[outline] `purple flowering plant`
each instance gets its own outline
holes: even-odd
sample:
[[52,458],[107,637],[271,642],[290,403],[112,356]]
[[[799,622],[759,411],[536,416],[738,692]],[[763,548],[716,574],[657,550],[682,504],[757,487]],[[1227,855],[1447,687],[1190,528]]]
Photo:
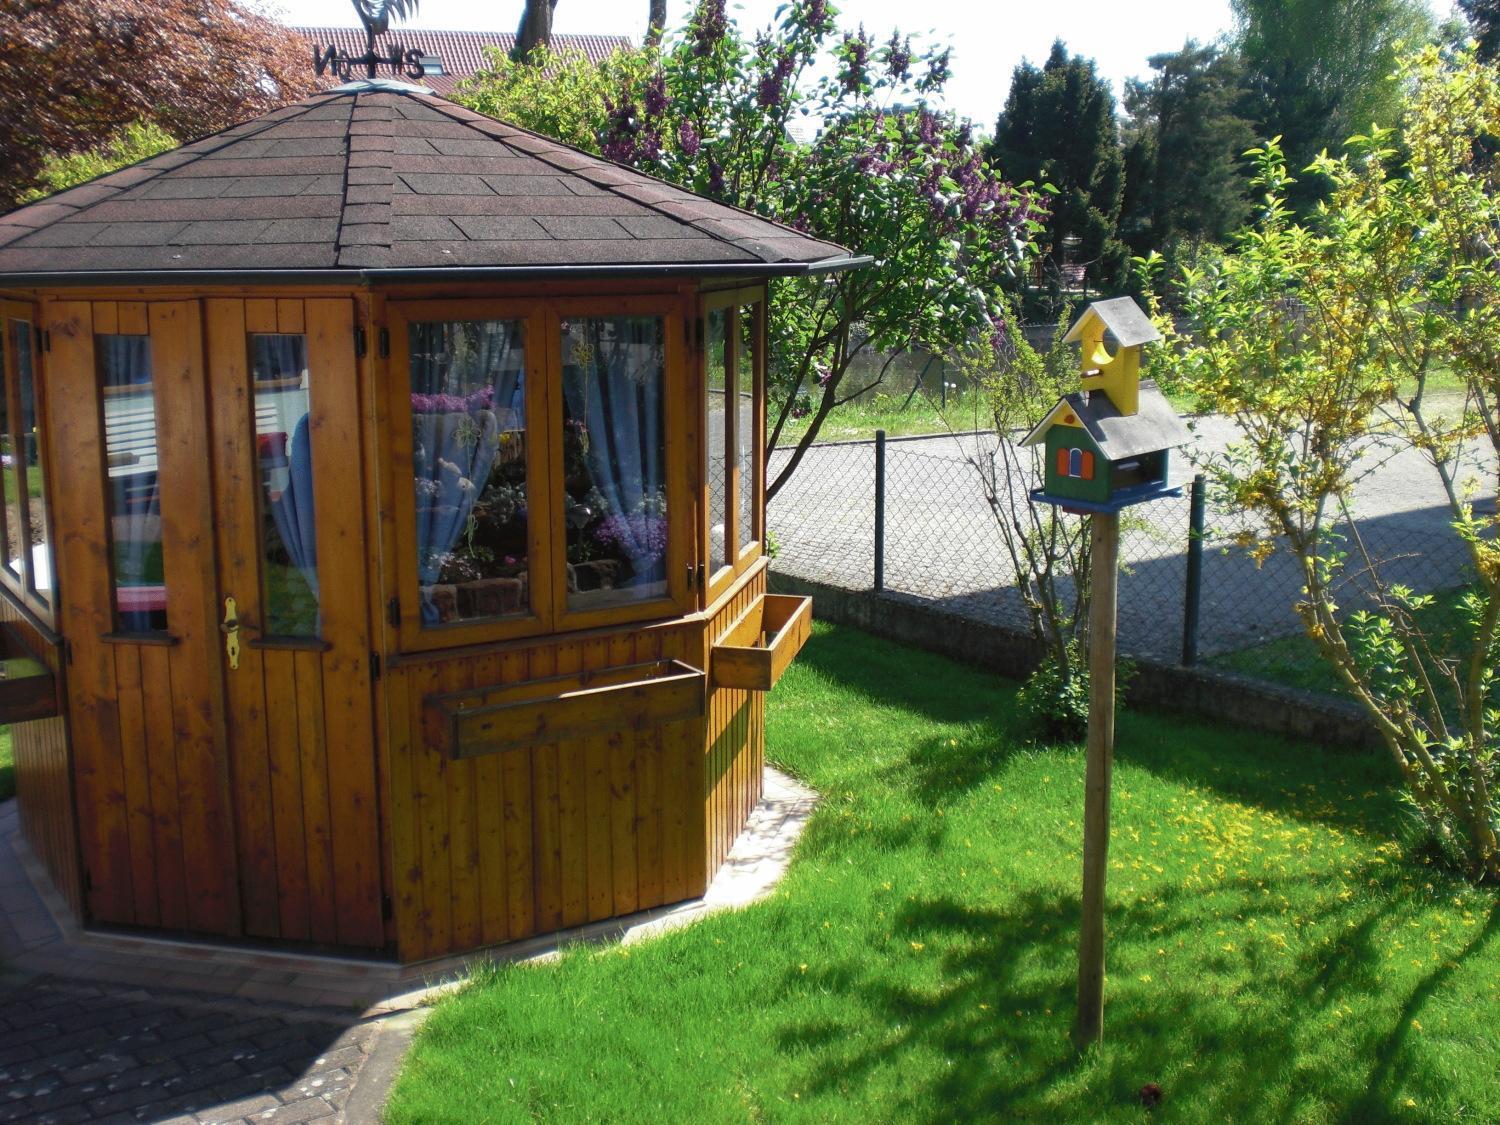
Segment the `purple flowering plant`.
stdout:
[[[769,454],[800,402],[809,409],[810,421],[767,489],[772,496],[796,468],[831,410],[873,385],[847,386],[846,377],[861,353],[923,346],[944,353],[1004,326],[1009,294],[1017,292],[1046,214],[1044,197],[1029,185],[1012,185],[985,158],[968,124],[937,108],[952,62],[947,46],[920,43],[896,30],[887,37],[840,25],[838,10],[827,0],[786,0],[770,26],[754,31],[739,27],[723,0],[697,0],[684,26],[626,66],[612,69],[598,90],[594,148],[610,159],[741,208],[755,218],[802,232],[874,259],[870,266],[817,278],[774,282],[767,336],[772,413],[767,426]],[[516,96],[504,102],[516,123],[533,124],[523,100]]]

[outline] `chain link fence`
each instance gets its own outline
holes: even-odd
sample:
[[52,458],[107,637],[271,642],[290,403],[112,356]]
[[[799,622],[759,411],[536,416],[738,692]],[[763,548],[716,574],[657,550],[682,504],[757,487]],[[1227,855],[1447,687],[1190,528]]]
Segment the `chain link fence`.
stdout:
[[[850,589],[880,589],[938,604],[945,610],[1022,632],[1029,624],[982,474],[1004,471],[995,434],[981,432],[813,445],[768,508],[776,571]],[[1219,509],[1199,484],[1200,577],[1190,582],[1195,481],[1184,457],[1172,477],[1183,493],[1122,511],[1118,638],[1122,652],[1162,661],[1210,663],[1300,687],[1333,691],[1336,685],[1303,635],[1293,608],[1302,588],[1301,568],[1286,551],[1257,562],[1235,539],[1248,526],[1242,514]],[[1394,453],[1373,465],[1356,492],[1355,519],[1342,529],[1354,556],[1360,543],[1378,563],[1384,580],[1403,582],[1419,592],[1454,591],[1464,585],[1467,554],[1451,528],[1447,507],[1430,484],[1431,473]],[[1363,568],[1350,564],[1346,585],[1358,586]],[[770,464],[773,480],[788,455],[779,449]],[[1346,589],[1342,602],[1353,608],[1358,590]],[[1477,502],[1483,511],[1494,511],[1494,496]]]

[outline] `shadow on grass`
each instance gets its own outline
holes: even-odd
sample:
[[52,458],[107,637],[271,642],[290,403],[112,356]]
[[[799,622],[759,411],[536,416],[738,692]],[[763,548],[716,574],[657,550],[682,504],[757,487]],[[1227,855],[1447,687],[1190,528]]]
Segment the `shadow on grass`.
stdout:
[[[1199,971],[1150,985],[1111,980],[1105,1050],[1079,1055],[1070,1044],[1075,985],[1072,941],[1079,919],[1076,898],[1060,891],[1027,890],[998,910],[936,895],[909,901],[894,918],[893,933],[917,949],[941,950],[936,981],[903,982],[883,964],[862,961],[835,964],[814,975],[787,973],[784,988],[811,987],[847,999],[848,1020],[826,1018],[781,1028],[780,1050],[805,1058],[810,1089],[856,1097],[877,1072],[897,1068],[905,1078],[901,1102],[889,1108],[891,1119],[915,1119],[940,1104],[953,1120],[1014,1115],[1080,1120],[1131,1110],[1144,1083],[1162,1082],[1176,1118],[1207,1119],[1250,1113],[1258,1120],[1290,1120],[1306,1115],[1363,1121],[1391,1119],[1405,1082],[1440,1083],[1433,1066],[1402,1049],[1413,1016],[1455,970],[1492,940],[1500,924],[1500,903],[1481,934],[1413,986],[1383,1032],[1361,1036],[1345,1051],[1324,1049],[1343,1007],[1367,1011],[1391,995],[1378,933],[1409,901],[1386,869],[1368,866],[1355,875],[1390,880],[1384,891],[1360,902],[1326,900],[1317,923],[1330,929],[1328,939],[1300,957],[1256,956],[1248,969],[1257,1004],[1245,1004],[1246,954],[1225,955],[1204,945],[1194,952]],[[1108,925],[1112,950],[1201,938],[1206,922],[1196,893],[1176,887],[1144,903],[1110,907]],[[1260,884],[1247,879],[1229,888],[1244,893],[1243,917],[1276,911]],[[1326,877],[1309,874],[1270,884],[1289,893]]]
[[[1116,761],[1138,766],[1166,779],[1197,786],[1293,819],[1397,834],[1402,822],[1391,765],[1380,755],[1337,752],[1260,733],[1168,714],[1123,709],[1118,723]],[[911,650],[850,628],[820,625],[798,659],[804,669],[879,708],[905,711],[930,721],[970,728],[957,754],[944,739],[927,739],[881,778],[900,785],[927,806],[939,806],[986,782],[1013,754],[1032,752],[1015,705],[1015,682],[924,652],[915,662]],[[1371,801],[1349,802],[1348,795],[1376,794]]]

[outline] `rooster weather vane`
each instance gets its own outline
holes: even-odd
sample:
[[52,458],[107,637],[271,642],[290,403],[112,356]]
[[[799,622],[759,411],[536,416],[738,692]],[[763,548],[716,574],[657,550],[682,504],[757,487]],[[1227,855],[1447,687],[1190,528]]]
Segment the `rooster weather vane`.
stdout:
[[376,52],[375,39],[388,31],[391,18],[401,19],[416,13],[419,0],[353,0],[353,4],[366,29],[366,50],[364,56],[352,56],[335,45],[314,47],[314,69],[319,76],[328,71],[343,79],[349,79],[357,68],[363,67],[368,78],[374,79],[381,65],[389,65],[394,73],[415,80],[424,76],[422,53],[398,43],[392,44],[382,53]]

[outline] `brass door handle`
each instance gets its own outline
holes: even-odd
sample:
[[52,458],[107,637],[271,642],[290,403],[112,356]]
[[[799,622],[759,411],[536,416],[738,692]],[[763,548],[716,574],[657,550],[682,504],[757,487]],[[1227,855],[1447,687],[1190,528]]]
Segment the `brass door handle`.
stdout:
[[225,649],[230,669],[237,670],[239,662],[240,648],[239,632],[240,628],[235,597],[229,596],[224,599],[225,613],[220,629],[225,638]]

